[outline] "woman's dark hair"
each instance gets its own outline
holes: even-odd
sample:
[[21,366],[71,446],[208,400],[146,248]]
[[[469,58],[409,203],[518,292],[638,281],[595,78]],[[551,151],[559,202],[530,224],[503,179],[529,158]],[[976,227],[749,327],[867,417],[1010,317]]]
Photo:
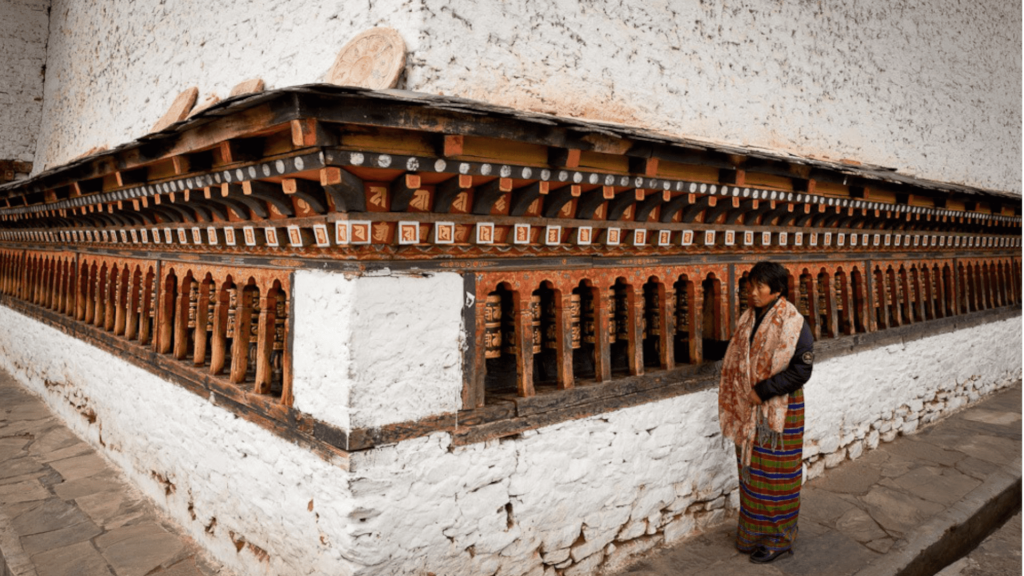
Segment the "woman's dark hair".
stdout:
[[768,261],[763,261],[755,264],[750,271],[748,275],[749,282],[763,284],[769,287],[772,292],[787,295],[787,288],[788,272],[783,266],[777,263]]

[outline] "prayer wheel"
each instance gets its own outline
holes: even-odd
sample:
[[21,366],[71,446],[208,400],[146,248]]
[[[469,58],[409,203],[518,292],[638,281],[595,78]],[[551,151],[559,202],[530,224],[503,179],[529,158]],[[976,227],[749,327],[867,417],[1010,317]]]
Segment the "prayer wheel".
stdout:
[[[685,334],[689,334],[689,306],[687,290],[684,286],[676,292],[676,321],[678,329]],[[747,298],[743,298],[744,304],[747,302]]]
[[284,294],[279,293],[275,305],[274,338],[270,361],[271,367],[271,392],[278,392],[282,389],[283,377],[283,355],[285,344],[285,328],[288,316],[288,301]]
[[804,316],[809,316],[809,303],[808,290],[806,282],[802,277],[798,283],[799,289],[798,309],[800,314]]
[[192,281],[190,285],[189,294],[189,300],[187,322],[187,328],[192,329],[196,328],[197,312],[199,291],[198,282]]
[[597,322],[595,306],[595,299],[590,295],[586,295],[581,301],[582,329],[582,341],[589,344],[597,345]]
[[834,278],[834,292],[836,303],[836,308],[839,313],[844,309],[844,299],[842,295],[842,286],[839,275],[835,275]]
[[251,310],[249,326],[249,339],[247,357],[247,373],[255,376],[259,337],[259,315],[260,309],[259,292],[254,290],[252,295]]
[[644,315],[644,337],[653,336],[660,336],[662,327],[660,299],[657,290],[652,290],[649,296],[645,296],[644,305],[645,314]]
[[486,297],[483,313],[484,315],[484,336],[485,358],[499,358],[501,354],[502,332],[502,298],[500,294],[492,293]]
[[234,338],[235,328],[238,300],[237,299],[237,288],[229,288],[228,291],[229,297],[226,333],[226,338]]
[[614,300],[616,332],[616,339],[624,341],[630,340],[628,317],[628,295],[624,290],[615,292]]
[[581,345],[582,334],[581,333],[581,299],[580,295],[574,294],[570,296],[570,340],[572,349],[579,349]]
[[610,294],[607,298],[606,311],[608,322],[608,338],[609,344],[616,343],[618,336],[618,328],[617,315],[616,300],[613,294]]
[[209,296],[207,306],[207,312],[206,331],[212,333],[214,325],[214,318],[217,295],[216,292],[216,286],[214,282],[211,282],[209,288]]
[[158,280],[155,274],[152,280],[151,289],[149,311],[149,318],[155,318],[157,306],[158,296]]
[[537,354],[541,352],[542,342],[541,324],[542,322],[541,297],[538,295],[533,295],[530,299],[529,306],[532,331],[532,353]]

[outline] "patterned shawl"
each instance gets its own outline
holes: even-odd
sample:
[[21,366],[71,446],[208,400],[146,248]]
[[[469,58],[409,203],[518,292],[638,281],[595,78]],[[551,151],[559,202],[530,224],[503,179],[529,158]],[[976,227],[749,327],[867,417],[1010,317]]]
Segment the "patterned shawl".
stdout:
[[752,342],[749,338],[755,322],[754,308],[747,309],[741,316],[724,358],[719,389],[719,421],[724,436],[742,449],[743,473],[748,473],[756,433],[762,442],[781,449],[783,431],[788,404],[788,394],[772,398],[758,406],[749,401],[749,392],[757,383],[781,372],[787,368],[793,356],[803,325],[804,319],[793,305],[781,296],[767,312]]

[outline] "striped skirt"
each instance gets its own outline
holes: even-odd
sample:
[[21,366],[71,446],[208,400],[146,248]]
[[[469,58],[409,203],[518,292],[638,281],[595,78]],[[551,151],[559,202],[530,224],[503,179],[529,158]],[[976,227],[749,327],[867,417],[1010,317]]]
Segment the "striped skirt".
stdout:
[[[741,552],[748,553],[762,545],[771,551],[785,550],[791,548],[797,535],[798,527],[799,497],[802,480],[802,457],[804,414],[803,389],[790,394],[783,436],[782,450],[774,450],[769,446],[762,445],[759,438],[755,444],[751,460],[749,482],[744,481],[740,473],[740,509],[736,546]],[[737,464],[742,467],[741,453],[737,448]]]

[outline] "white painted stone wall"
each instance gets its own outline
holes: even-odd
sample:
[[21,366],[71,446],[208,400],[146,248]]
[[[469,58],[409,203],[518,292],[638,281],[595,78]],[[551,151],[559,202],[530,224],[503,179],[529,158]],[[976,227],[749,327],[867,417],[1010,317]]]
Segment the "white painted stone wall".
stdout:
[[15,160],[29,162],[34,160],[38,132],[42,116],[43,91],[49,19],[50,0],[0,0],[0,160]]
[[181,90],[196,84],[202,95],[225,96],[233,84],[259,75],[271,88],[320,81],[341,46],[359,31],[380,24],[398,29],[410,49],[403,88],[462,96],[550,113],[628,123],[671,133],[895,167],[923,177],[1017,192],[1021,191],[1021,6],[1019,0],[964,3],[911,0],[895,4],[881,0],[853,3],[762,2],[751,0],[727,3],[617,1],[536,3],[525,0],[388,0],[373,3],[271,2],[248,0],[227,3],[97,0],[90,2],[55,0],[37,168],[64,162],[94,146],[113,145],[144,135]]
[[[717,422],[717,390],[707,390],[547,427],[505,439],[459,447],[443,432],[351,455],[349,460],[329,463],[217,408],[206,400],[1,306],[0,364],[42,396],[72,427],[106,454],[220,560],[243,573],[302,574],[486,574],[575,576],[617,569],[658,544],[675,542],[733,515],[738,498],[733,447],[723,445]],[[807,386],[806,459],[808,478],[962,407],[1021,378],[1021,321],[1015,318],[820,362]],[[296,305],[296,324],[316,325],[304,315],[324,312],[316,303],[325,298],[373,306],[373,301],[431,284],[440,291],[461,292],[444,274],[428,278],[385,276],[358,280],[309,272],[296,283],[310,293]],[[323,319],[323,329],[335,330],[340,317],[352,328],[367,327],[357,314]],[[376,353],[358,352],[358,338],[351,338],[346,362],[353,366]],[[458,305],[444,304],[438,317],[450,319]],[[323,411],[344,396],[309,404]],[[353,378],[348,385],[349,398],[366,382]],[[297,380],[296,401],[306,392],[327,394],[313,387],[300,388]],[[241,537],[256,547],[236,551],[234,541]],[[401,384],[384,382],[385,388],[408,392]],[[212,536],[204,530],[217,517]],[[191,501],[196,519],[187,512]]]
[[181,388],[54,329],[0,305],[0,365],[36,393],[77,433],[123,470],[127,477],[225,565],[240,574],[351,574],[353,569],[353,538],[348,534],[352,515],[357,514],[351,494],[347,459],[329,462]]
[[461,407],[463,327],[462,308],[462,276],[453,272],[422,275],[382,273],[370,277],[297,270],[295,280],[294,396],[294,407],[343,429],[375,427],[456,412]]

